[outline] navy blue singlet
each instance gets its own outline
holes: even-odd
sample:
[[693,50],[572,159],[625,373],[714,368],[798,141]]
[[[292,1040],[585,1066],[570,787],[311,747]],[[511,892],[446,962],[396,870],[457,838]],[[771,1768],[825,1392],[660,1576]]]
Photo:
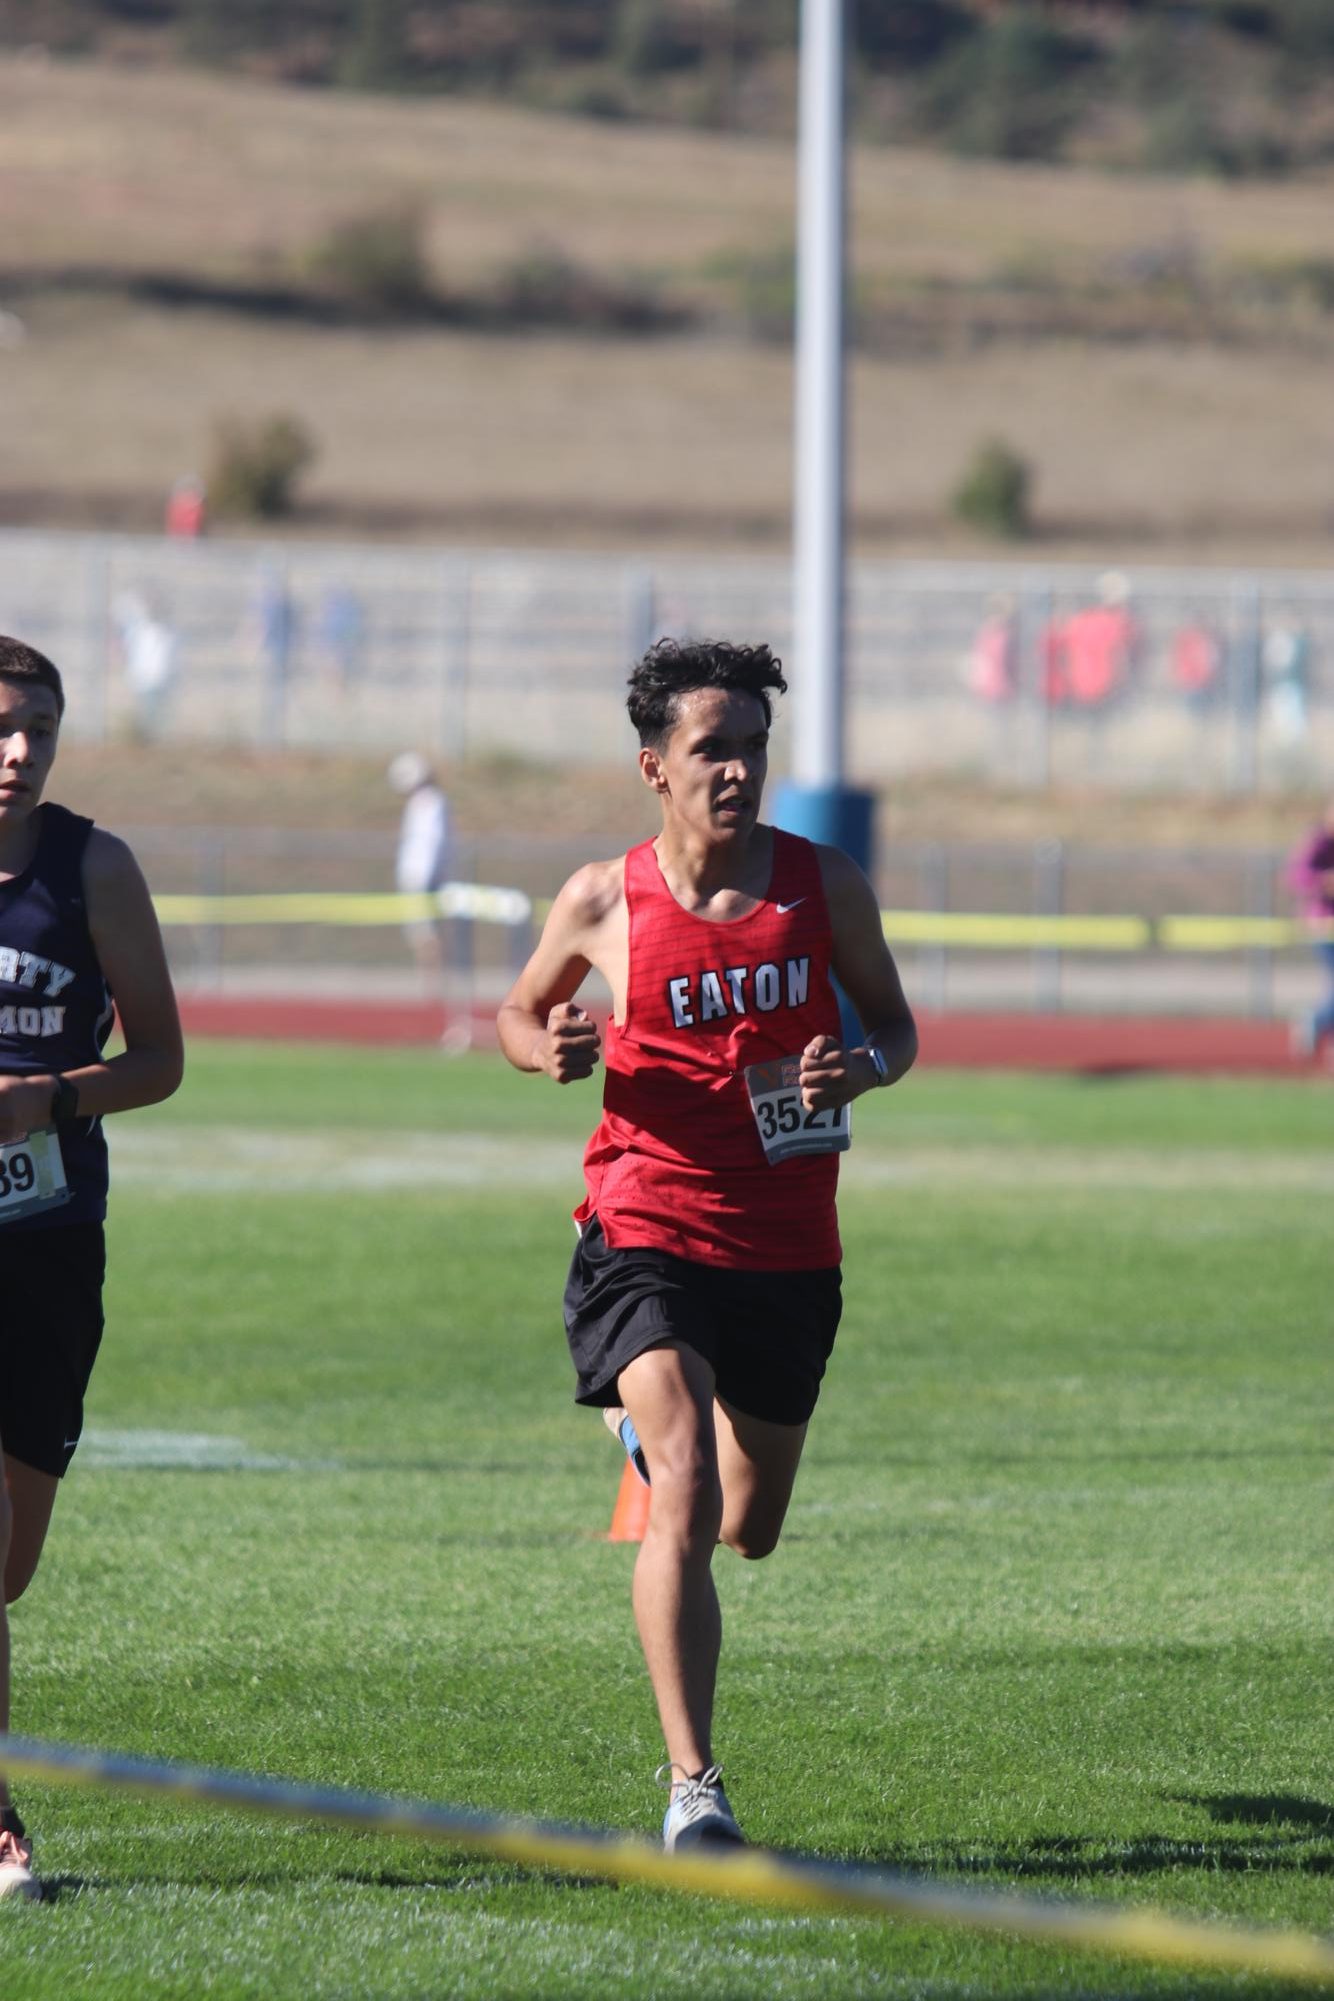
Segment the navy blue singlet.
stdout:
[[[38,808],[38,842],[32,861],[20,875],[0,883],[0,1072],[19,1075],[58,1073],[97,1061],[112,1027],[113,1003],[88,927],[82,880],[82,860],[94,823],[55,804],[45,804]],[[62,1123],[58,1135],[72,1200],[47,1214],[4,1226],[11,1231],[99,1221],[105,1216],[108,1181],[107,1149],[99,1118]]]

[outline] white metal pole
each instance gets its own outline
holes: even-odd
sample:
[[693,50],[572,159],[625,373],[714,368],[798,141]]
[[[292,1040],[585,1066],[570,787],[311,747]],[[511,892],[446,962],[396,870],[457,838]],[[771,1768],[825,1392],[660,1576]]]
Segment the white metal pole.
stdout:
[[844,266],[845,262],[844,35],[845,0],[802,0],[800,26],[794,543],[795,734],[793,776],[798,785],[813,788],[840,785],[843,771]]

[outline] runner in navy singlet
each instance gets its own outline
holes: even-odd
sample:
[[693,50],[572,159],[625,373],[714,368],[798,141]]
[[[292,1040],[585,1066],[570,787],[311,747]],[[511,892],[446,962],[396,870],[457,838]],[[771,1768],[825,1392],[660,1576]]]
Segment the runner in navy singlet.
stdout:
[[[895,1082],[914,1062],[917,1038],[869,882],[846,854],[781,833],[759,821],[773,693],[785,690],[780,664],[765,646],[660,641],[630,676],[629,713],[640,737],[639,772],[659,800],[663,825],[656,840],[578,872],[558,893],[540,942],[498,1014],[500,1044],[514,1067],[567,1083],[590,1076],[602,1053],[598,1030],[574,998],[590,969],[611,989],[603,1117],[585,1153],[586,1191],[564,1304],[579,1401],[600,1408],[652,1489],[652,1505],[634,1576],[634,1610],[667,1746],[666,1847],[742,1839],[713,1759],[711,1724],[722,1626],[710,1566],[719,1540],[744,1557],[764,1557],[776,1547],[841,1307],[836,1204],[837,1157],[850,1144],[848,1105],[866,1090]],[[866,1041],[844,1047],[834,977],[857,1009]]]
[[[59,673],[47,658],[15,639],[0,636],[0,1432],[4,1477],[0,1490],[0,1549],[6,1606],[21,1595],[37,1569],[58,1488],[79,1439],[84,1395],[101,1336],[107,1160],[101,1117],[167,1098],[181,1081],[183,1056],[175,1002],[152,902],[135,860],[125,844],[41,796],[55,756],[64,701]],[[0,1774],[0,1895],[39,1896],[29,1841]],[[6,1613],[0,1605],[0,1731],[9,1727],[9,1640]],[[125,1045],[121,1054],[103,1058],[115,1011]]]

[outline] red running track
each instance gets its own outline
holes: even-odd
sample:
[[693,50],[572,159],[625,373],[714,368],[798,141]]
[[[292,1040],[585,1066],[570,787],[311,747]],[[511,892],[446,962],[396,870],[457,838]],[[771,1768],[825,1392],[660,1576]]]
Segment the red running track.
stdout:
[[[922,1062],[930,1065],[1034,1069],[1109,1074],[1145,1071],[1316,1074],[1316,1066],[1291,1055],[1287,1025],[1282,1022],[1219,1018],[948,1013],[918,1015]],[[187,995],[180,1002],[186,1033],[195,1036],[428,1046],[439,1044],[444,1030],[462,1026],[461,1016],[427,1003],[341,1000],[284,995],[235,997]],[[470,1022],[473,1047],[495,1047],[494,1015],[475,1009]]]

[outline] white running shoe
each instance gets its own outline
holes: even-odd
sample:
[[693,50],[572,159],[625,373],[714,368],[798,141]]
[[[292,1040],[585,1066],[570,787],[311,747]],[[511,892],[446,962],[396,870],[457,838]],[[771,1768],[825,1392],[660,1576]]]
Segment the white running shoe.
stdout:
[[11,1896],[32,1900],[41,1899],[41,1887],[31,1868],[32,1846],[16,1813],[8,1808],[0,1818],[0,1898]]
[[664,1817],[663,1834],[664,1849],[668,1852],[690,1846],[744,1844],[744,1838],[721,1785],[721,1768],[715,1764],[693,1777],[681,1774],[681,1768],[670,1764],[659,1767],[658,1778],[672,1787],[671,1802]]

